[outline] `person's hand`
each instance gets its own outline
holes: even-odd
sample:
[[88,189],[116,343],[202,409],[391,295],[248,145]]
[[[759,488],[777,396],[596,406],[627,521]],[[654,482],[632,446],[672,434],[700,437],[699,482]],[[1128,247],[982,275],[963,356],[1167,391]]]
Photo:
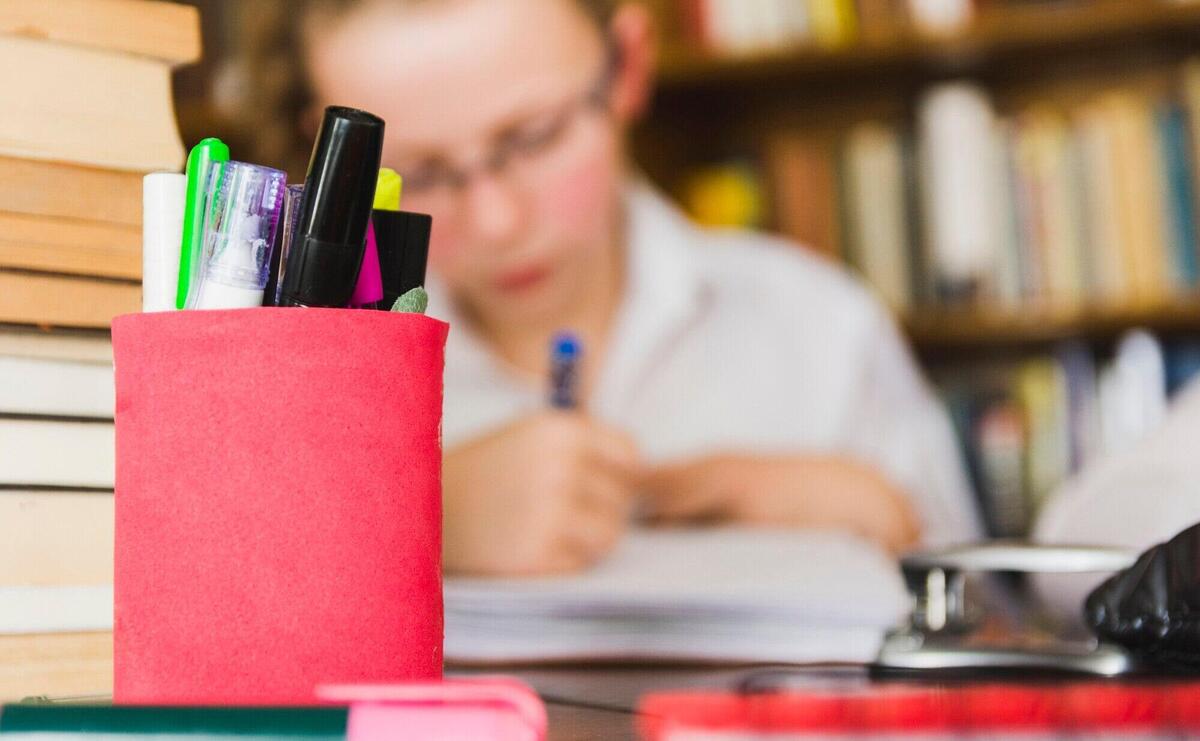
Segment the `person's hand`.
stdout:
[[610,551],[626,528],[640,472],[636,448],[628,436],[606,427],[578,412],[547,412],[518,422],[446,453],[444,460],[444,569],[449,573],[480,575],[541,575],[576,571],[589,566]]
[[724,523],[848,531],[878,543],[894,553],[913,545],[919,538],[918,522],[905,495],[873,469],[843,458],[818,456],[759,457],[728,455],[709,457],[652,471],[643,481],[642,489],[648,520],[660,525],[686,525]]

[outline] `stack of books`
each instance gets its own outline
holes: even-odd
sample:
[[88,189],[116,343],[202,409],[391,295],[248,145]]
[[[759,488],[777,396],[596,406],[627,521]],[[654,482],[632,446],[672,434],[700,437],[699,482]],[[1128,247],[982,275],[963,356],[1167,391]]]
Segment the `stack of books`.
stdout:
[[185,155],[175,118],[171,87],[172,68],[200,58],[199,18],[195,7],[144,0],[0,0],[0,93],[5,112],[0,117],[0,701],[36,695],[76,696],[112,692],[112,647],[114,392],[109,323],[114,316],[140,310],[142,179],[148,171],[178,171]]
[[0,0],[0,68],[10,71],[0,77],[0,100],[6,101],[0,121],[0,323],[106,328],[113,316],[140,308],[142,176],[155,170],[178,170],[185,158],[172,102],[171,69],[200,57],[199,15],[194,7],[144,0]]
[[66,696],[101,693],[111,690],[113,548],[114,394],[111,344],[103,337],[29,330],[0,332],[0,534],[0,701],[46,694]]

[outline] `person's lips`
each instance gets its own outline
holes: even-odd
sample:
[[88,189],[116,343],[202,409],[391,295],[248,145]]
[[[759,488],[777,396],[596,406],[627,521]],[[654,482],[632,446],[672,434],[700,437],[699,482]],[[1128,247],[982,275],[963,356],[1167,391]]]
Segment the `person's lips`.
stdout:
[[499,289],[506,292],[518,292],[530,289],[539,284],[549,276],[550,272],[549,268],[545,266],[529,266],[507,272],[500,275],[496,282]]

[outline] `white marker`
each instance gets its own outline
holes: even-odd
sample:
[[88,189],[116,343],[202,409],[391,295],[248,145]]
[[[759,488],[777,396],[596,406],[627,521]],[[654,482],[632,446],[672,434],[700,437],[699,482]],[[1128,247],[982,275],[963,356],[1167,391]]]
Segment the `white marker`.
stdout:
[[143,312],[175,311],[181,250],[187,176],[177,173],[153,173],[145,176],[143,183]]

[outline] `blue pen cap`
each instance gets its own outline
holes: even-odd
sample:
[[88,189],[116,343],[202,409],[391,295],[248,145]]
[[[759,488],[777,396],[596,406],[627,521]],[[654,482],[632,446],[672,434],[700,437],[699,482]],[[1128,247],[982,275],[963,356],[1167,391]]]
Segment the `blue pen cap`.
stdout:
[[561,332],[552,338],[550,358],[551,362],[550,375],[551,386],[550,393],[550,405],[558,409],[572,409],[578,405],[579,362],[583,351],[582,343],[578,336],[569,332]]
[[206,309],[248,308],[261,305],[264,290],[269,278],[272,251],[284,201],[286,175],[282,171],[243,162],[229,162],[214,172],[209,184],[210,198],[205,221],[200,283],[194,302],[187,308]]
[[571,333],[563,332],[556,335],[553,340],[553,347],[552,351],[555,357],[562,360],[577,358],[580,354],[582,349],[581,343],[578,337]]

